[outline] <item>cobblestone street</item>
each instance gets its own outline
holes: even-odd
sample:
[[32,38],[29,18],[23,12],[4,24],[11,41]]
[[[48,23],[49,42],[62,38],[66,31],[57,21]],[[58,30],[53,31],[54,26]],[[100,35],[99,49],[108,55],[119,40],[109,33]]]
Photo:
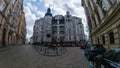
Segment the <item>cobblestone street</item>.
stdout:
[[16,46],[12,48],[8,48],[10,49],[0,51],[0,68],[88,68],[90,67],[88,63],[84,57],[80,49],[81,48],[75,47],[69,47],[65,53],[59,56],[45,56],[36,51],[29,45],[23,45],[25,46],[21,45],[23,46]]

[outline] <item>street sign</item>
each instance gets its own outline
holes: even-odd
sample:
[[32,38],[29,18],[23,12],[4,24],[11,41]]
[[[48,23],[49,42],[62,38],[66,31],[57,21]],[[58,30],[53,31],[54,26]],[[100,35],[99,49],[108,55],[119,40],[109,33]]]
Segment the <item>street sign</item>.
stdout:
[[47,34],[47,38],[50,38],[51,36],[51,34]]

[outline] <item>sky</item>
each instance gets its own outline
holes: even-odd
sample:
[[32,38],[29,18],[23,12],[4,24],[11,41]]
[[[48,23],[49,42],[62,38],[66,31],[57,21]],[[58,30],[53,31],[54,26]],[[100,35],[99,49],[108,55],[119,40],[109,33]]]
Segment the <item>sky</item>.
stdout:
[[82,6],[81,5],[81,0],[24,0],[24,6],[23,4],[24,9],[26,22],[27,34],[26,38],[29,39],[33,34],[33,27],[35,23],[35,20],[42,18],[40,17],[44,17],[44,16],[47,11],[47,8],[51,7],[49,8],[51,8],[51,12],[53,16],[57,15],[60,14],[58,15],[63,15],[63,17],[66,13],[66,11],[69,11],[72,16],[76,16],[82,18],[82,22],[84,25],[84,30],[86,35],[88,36],[88,28],[86,18],[85,12]]

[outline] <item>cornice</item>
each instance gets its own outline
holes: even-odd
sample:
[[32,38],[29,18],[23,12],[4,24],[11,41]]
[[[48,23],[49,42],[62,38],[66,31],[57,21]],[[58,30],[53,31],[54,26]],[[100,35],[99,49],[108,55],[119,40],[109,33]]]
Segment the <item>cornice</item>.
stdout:
[[[110,23],[109,25],[111,24],[114,24],[114,22],[113,23],[111,21],[116,21],[116,20],[120,19],[119,15],[120,15],[119,11],[120,11],[120,7],[119,6],[120,6],[120,4],[117,5],[117,7],[115,7],[115,9],[112,11],[113,13],[111,13],[110,15],[108,15],[104,18],[104,22],[102,18],[102,20],[100,25],[98,25],[98,27],[90,33],[93,34],[98,32],[105,27],[105,25],[108,25],[108,23]],[[115,17],[117,17],[116,19]],[[119,14],[119,15],[118,14]],[[113,19],[114,18],[114,19]],[[110,22],[109,21],[110,21]],[[110,22],[111,22],[111,23]],[[107,27],[106,28],[107,28]]]

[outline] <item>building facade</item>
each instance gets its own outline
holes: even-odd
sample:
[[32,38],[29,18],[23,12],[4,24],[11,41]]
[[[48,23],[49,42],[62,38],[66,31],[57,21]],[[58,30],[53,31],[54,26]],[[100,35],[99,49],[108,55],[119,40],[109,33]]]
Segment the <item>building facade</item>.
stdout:
[[50,13],[50,8],[48,8],[47,12],[44,17],[39,19],[35,21],[33,36],[33,42],[41,42],[39,43],[44,42],[78,42],[82,40],[82,41],[85,40],[84,28],[82,22],[81,23],[81,18],[75,17],[71,15],[69,15],[71,14],[67,11],[65,16],[59,15],[52,16],[51,11]]
[[61,15],[57,15],[53,17],[52,22],[52,40],[55,42],[64,42],[65,40],[65,26],[64,17]]
[[103,44],[106,49],[108,50],[114,48],[119,48],[120,46],[120,12],[119,14],[120,10],[120,0],[82,0],[82,4],[86,12],[86,14],[88,22],[90,33],[90,42],[94,44]]
[[0,0],[0,47],[10,45],[19,44],[17,43],[23,44],[26,36],[26,25],[23,9],[23,0]]

